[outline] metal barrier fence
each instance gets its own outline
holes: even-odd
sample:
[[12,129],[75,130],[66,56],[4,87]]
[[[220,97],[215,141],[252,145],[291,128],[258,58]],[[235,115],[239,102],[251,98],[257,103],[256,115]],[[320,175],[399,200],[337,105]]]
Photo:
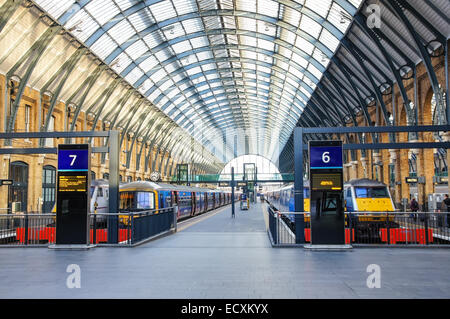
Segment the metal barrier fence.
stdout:
[[[108,217],[117,216],[118,222],[118,244],[112,244],[112,246],[133,246],[158,236],[168,233],[176,231],[177,225],[177,207],[160,209],[138,212],[123,212],[116,214],[109,214],[89,213],[90,231],[90,240],[91,244],[110,246],[108,243]],[[56,235],[56,214],[30,214],[22,213],[20,214],[0,214],[0,247],[22,246],[45,247],[55,243]]]
[[0,245],[45,245],[54,243],[55,214],[33,214],[21,213],[19,214],[0,214]]
[[[353,212],[349,213],[345,213],[345,243],[357,246],[393,245],[418,246],[450,246],[450,214],[444,213],[437,213],[421,212],[417,213],[405,212]],[[273,246],[303,246],[303,244],[296,244],[295,225],[289,218],[289,216],[296,215],[303,215],[305,228],[304,231],[305,242],[310,243],[311,237],[310,220],[310,216],[309,212],[280,212],[268,205],[269,225],[268,231]]]

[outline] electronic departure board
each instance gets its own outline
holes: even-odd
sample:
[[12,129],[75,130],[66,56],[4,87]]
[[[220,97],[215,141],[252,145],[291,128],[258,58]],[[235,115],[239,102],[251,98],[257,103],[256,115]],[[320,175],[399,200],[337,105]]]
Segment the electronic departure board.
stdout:
[[311,178],[311,186],[313,190],[342,190],[342,181],[341,174],[321,174],[315,173]]
[[59,191],[62,192],[85,192],[88,190],[87,187],[87,176],[85,175],[59,175]]
[[89,236],[89,227],[90,225],[88,216],[90,203],[90,168],[91,149],[89,144],[60,144],[58,147],[58,167],[57,180],[56,217],[56,245],[88,245],[90,241]]
[[309,167],[310,189],[311,245],[345,245],[345,229],[343,191],[343,158],[342,141],[309,141]]

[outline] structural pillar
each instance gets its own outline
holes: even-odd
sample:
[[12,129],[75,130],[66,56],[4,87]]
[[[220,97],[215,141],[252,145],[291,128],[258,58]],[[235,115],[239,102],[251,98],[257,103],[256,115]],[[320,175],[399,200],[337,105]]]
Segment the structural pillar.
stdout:
[[351,162],[350,163],[351,166],[350,171],[350,175],[349,173],[350,180],[353,179],[357,179],[358,177],[358,161],[353,161]]
[[361,157],[360,160],[363,170],[363,172],[364,178],[368,178],[368,159],[365,157]]
[[[383,182],[383,179],[381,166],[383,165],[381,153],[379,152],[374,152],[373,155],[373,163],[375,170],[375,176],[372,178],[377,180]],[[377,178],[374,177],[376,176]]]
[[[417,201],[419,204],[420,210],[424,210],[425,208],[426,195],[425,192],[425,184],[420,182],[421,178],[423,181],[425,178],[425,173],[424,166],[425,168],[424,157],[424,153],[422,149],[411,149],[412,153],[416,156],[417,174],[419,181],[417,184],[417,190],[418,196]],[[409,142],[420,142],[417,140],[412,140]]]
[[396,205],[400,205],[402,196],[401,197],[402,192],[401,173],[399,157],[399,150],[395,150],[391,149],[390,151],[389,149],[390,160],[390,164],[394,164],[394,174],[395,178],[394,191],[394,201]]
[[344,181],[348,181],[352,179],[351,174],[351,170],[352,166],[351,162],[344,164]]
[[[445,132],[443,135],[443,140],[446,142],[450,142],[450,132]],[[447,148],[447,165],[450,165],[450,152]],[[446,182],[448,183],[448,190],[447,194],[450,194],[450,182]]]

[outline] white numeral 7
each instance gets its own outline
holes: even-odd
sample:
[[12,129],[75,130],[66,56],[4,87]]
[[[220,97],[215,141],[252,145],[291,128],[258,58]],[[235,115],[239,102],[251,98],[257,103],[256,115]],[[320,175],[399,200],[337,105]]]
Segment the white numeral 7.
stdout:
[[74,166],[73,165],[77,157],[77,155],[69,155],[69,157],[73,158],[71,163],[70,166]]

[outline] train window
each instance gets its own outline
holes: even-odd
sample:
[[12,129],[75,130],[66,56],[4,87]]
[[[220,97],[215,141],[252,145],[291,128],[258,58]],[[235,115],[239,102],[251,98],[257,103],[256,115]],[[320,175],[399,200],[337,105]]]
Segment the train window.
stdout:
[[355,187],[355,191],[357,199],[358,198],[384,198],[389,197],[388,195],[387,188],[385,187]]
[[373,198],[384,198],[389,197],[388,194],[388,192],[386,187],[372,187],[374,188],[370,188],[370,197]]
[[137,192],[137,196],[136,207],[138,209],[154,209],[154,195],[153,193],[145,192]]
[[90,196],[93,197],[93,192],[94,194],[95,187],[92,186],[90,189]]
[[134,208],[133,205],[135,192],[120,192],[120,202],[119,209],[124,210],[130,210]]
[[146,192],[120,192],[120,204],[119,208],[123,210],[127,210],[138,209],[143,210],[154,209],[155,205],[154,204],[154,193]]
[[102,188],[98,188],[97,193],[97,197],[103,197],[103,189]]
[[357,198],[367,198],[368,196],[368,188],[362,187],[355,187],[355,193]]

